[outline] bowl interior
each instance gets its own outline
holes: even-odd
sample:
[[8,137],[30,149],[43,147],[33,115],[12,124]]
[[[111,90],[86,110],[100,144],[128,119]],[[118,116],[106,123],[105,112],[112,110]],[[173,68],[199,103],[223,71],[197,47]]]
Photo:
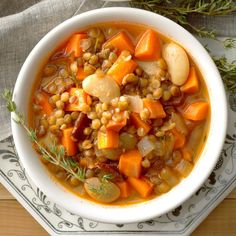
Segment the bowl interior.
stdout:
[[61,185],[51,179],[44,167],[40,162],[27,136],[21,127],[12,122],[12,128],[15,145],[21,160],[27,172],[34,182],[47,196],[60,205],[72,212],[93,220],[111,223],[127,223],[150,219],[150,218],[161,215],[178,206],[193,194],[201,185],[209,175],[216,163],[222,147],[226,130],[227,113],[225,93],[220,76],[213,62],[204,48],[193,36],[180,26],[168,19],[159,15],[142,10],[127,8],[104,8],[106,9],[93,10],[74,17],[62,23],[47,34],[34,48],[26,60],[18,76],[14,91],[14,99],[20,111],[26,115],[28,112],[28,103],[30,96],[32,86],[39,70],[45,60],[50,54],[54,50],[72,34],[87,26],[97,23],[103,22],[122,21],[147,25],[152,27],[164,35],[183,46],[193,59],[200,69],[207,86],[210,99],[212,116],[207,140],[201,156],[189,176],[169,192],[159,197],[149,201],[138,204],[121,207],[115,206],[107,206],[94,203],[78,197],[64,189]]

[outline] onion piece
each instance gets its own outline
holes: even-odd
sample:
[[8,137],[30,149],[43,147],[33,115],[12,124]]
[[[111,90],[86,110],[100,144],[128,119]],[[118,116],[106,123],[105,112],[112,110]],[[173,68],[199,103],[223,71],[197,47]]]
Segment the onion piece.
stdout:
[[140,140],[137,145],[138,148],[142,156],[143,157],[147,155],[155,149],[155,143],[153,141],[152,142],[148,136],[146,136]]
[[171,120],[175,123],[175,127],[177,130],[178,131],[186,136],[188,134],[188,130],[184,120],[182,116],[179,114],[173,112],[171,116]]
[[136,95],[125,95],[123,96],[127,97],[129,105],[130,112],[131,111],[136,113],[140,113],[143,109],[143,101],[140,96]]
[[154,75],[158,74],[158,71],[161,70],[159,66],[159,65],[158,61],[142,61],[136,60],[136,62],[143,70],[145,72],[150,76],[154,76]]
[[189,162],[183,159],[176,165],[175,170],[184,177],[187,177],[193,168],[193,165]]

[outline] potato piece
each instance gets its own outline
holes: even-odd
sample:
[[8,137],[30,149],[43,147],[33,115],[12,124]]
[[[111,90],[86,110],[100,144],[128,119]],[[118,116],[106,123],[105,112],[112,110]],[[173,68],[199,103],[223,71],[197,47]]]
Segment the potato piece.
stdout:
[[162,55],[167,64],[169,74],[171,75],[171,80],[174,84],[179,86],[183,85],[186,81],[188,77],[189,71],[189,60],[187,55],[184,49],[175,43],[169,43],[164,45],[162,51]]
[[102,182],[99,178],[95,177],[93,177],[88,179],[87,179],[84,185],[85,191],[86,189],[87,194],[95,200],[99,202],[105,203],[109,203],[114,201],[119,198],[120,194],[120,190],[119,187],[114,184],[114,183],[107,181]]

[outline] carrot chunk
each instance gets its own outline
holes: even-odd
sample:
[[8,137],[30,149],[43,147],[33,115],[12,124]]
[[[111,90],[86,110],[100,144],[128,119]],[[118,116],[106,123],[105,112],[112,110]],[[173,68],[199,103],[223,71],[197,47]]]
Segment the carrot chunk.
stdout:
[[146,99],[143,99],[144,106],[148,109],[150,113],[150,117],[151,119],[164,118],[166,117],[166,114],[161,103],[159,102],[161,101],[156,100],[156,101],[152,99],[144,98]]
[[106,126],[106,127],[108,130],[112,130],[118,132],[125,126],[126,126],[127,120],[127,118],[125,117],[123,112],[121,112],[116,114],[121,115],[122,119],[119,121],[115,121],[111,119]]
[[120,156],[119,165],[119,171],[123,174],[130,177],[139,177],[141,173],[141,166],[142,158],[140,153],[137,149],[133,149],[124,153]]
[[134,112],[130,114],[130,120],[133,125],[137,128],[143,128],[145,133],[146,134],[150,131],[151,127],[141,119],[138,113],[134,113]]
[[81,40],[87,38],[87,35],[85,34],[74,34],[69,40],[66,47],[66,54],[70,54],[70,53],[74,52],[74,56],[77,57],[81,56],[82,52],[82,50],[80,44]]
[[64,147],[66,151],[66,154],[69,156],[73,156],[77,154],[77,146],[75,142],[71,139],[71,135],[73,128],[72,126],[71,128],[63,129],[62,134],[61,142]]
[[38,95],[37,99],[37,103],[41,106],[42,110],[42,113],[48,115],[49,115],[53,112],[53,108],[50,104],[49,101],[49,97],[46,93],[42,92],[41,91]]
[[116,183],[120,189],[120,198],[125,198],[129,197],[130,193],[128,183],[125,181],[121,182],[118,182]]
[[133,72],[137,66],[137,63],[133,60],[131,58],[127,58],[131,56],[130,54],[127,54],[127,51],[122,51],[120,55],[112,66],[108,71],[107,74],[110,75],[120,86],[122,83],[122,81],[125,75],[126,75]]
[[160,58],[161,56],[161,43],[160,39],[155,31],[151,29],[147,29],[141,37],[136,46],[135,51],[135,57],[140,60],[155,60]]
[[122,31],[115,35],[111,38],[105,43],[105,47],[113,46],[113,47],[117,48],[120,52],[124,50],[128,50],[132,55],[134,52],[134,46],[131,40],[128,36],[124,31]]
[[81,81],[85,79],[86,77],[86,75],[84,71],[83,67],[78,67],[78,69],[77,73],[76,78]]
[[195,102],[184,107],[183,112],[182,110],[182,115],[185,119],[194,120],[192,121],[197,121],[204,120],[207,116],[209,108],[209,104],[207,102],[199,101],[200,102]]
[[75,101],[72,103],[67,103],[66,106],[65,110],[68,111],[82,111],[81,106],[81,105],[86,104],[88,104],[88,99],[89,95],[82,90],[84,89],[75,88],[71,88],[69,91],[69,95],[71,96],[75,96]]
[[104,133],[100,131],[98,133],[98,149],[103,149],[114,148],[118,148],[119,144],[119,134],[116,132],[112,130],[108,130],[108,128],[105,133]]
[[197,92],[199,89],[199,85],[196,69],[192,66],[190,69],[190,70],[187,81],[186,80],[185,84],[180,87],[180,90],[185,93],[191,94]]
[[143,177],[140,178],[128,177],[128,183],[140,194],[143,198],[147,198],[152,193],[153,189],[153,184],[145,178]]
[[175,138],[174,149],[178,149],[183,147],[186,141],[186,140],[185,136],[181,133],[175,128],[171,130],[171,131]]

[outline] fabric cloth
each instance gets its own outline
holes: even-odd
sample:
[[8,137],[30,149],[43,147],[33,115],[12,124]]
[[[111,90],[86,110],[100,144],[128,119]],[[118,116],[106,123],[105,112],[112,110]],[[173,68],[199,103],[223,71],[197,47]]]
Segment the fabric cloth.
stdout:
[[[54,27],[63,21],[79,13],[93,9],[104,7],[117,6],[128,6],[128,2],[124,0],[113,0],[112,2],[99,0],[19,0],[1,0],[0,3],[0,94],[2,94],[4,88],[13,89],[16,79],[21,67],[27,56],[32,49],[43,36]],[[193,21],[197,22],[198,24],[205,25],[213,29],[217,29],[217,33],[220,35],[236,36],[236,15],[218,18],[204,19],[193,18]],[[0,141],[6,138],[11,134],[10,125],[10,117],[9,112],[6,110],[4,100],[1,97],[0,102],[0,124],[1,128],[0,133]]]

